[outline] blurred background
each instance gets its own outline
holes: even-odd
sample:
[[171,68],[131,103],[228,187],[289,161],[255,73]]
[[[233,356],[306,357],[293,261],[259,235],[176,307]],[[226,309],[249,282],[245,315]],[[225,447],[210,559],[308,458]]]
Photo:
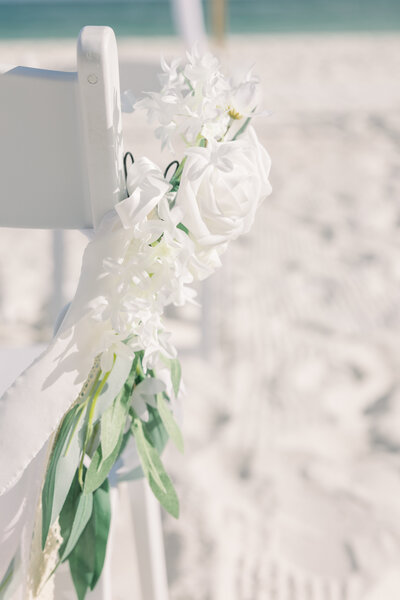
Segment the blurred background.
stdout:
[[[75,70],[75,40],[82,25],[112,25],[118,37],[122,88],[140,98],[141,92],[157,88],[160,55],[172,59],[195,41],[215,51],[229,68],[244,70],[252,65],[261,78],[265,108],[273,114],[253,123],[272,158],[273,194],[261,208],[252,232],[231,246],[222,269],[198,290],[202,306],[170,312],[168,318],[183,364],[187,392],[184,428],[186,451],[182,458],[170,447],[165,456],[181,499],[182,513],[178,522],[165,515],[164,526],[171,600],[395,600],[400,597],[400,237],[400,2],[394,0],[211,0],[205,3],[190,0],[62,1],[0,1],[0,63]],[[60,307],[74,295],[86,239],[81,233],[14,230],[0,229],[0,341],[5,346],[47,342]],[[162,153],[151,129],[137,113],[124,114],[125,148],[165,165],[172,159]],[[23,165],[30,157],[21,155],[21,184],[29,194],[29,182],[23,182]]]

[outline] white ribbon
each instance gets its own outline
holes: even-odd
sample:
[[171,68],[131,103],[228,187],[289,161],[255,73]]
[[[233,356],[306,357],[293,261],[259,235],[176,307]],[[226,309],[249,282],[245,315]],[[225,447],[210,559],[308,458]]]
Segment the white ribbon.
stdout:
[[104,286],[111,284],[102,277],[104,259],[117,259],[121,252],[122,237],[114,235],[113,228],[119,221],[117,213],[113,210],[108,213],[85,250],[78,289],[59,330],[48,347],[16,380],[0,399],[0,577],[1,581],[23,538],[24,532],[34,518],[38,492],[44,476],[45,463],[43,450],[47,442],[58,426],[63,416],[77,397],[92,366],[91,349],[93,338],[98,332],[90,332],[85,318],[94,299],[105,293]]

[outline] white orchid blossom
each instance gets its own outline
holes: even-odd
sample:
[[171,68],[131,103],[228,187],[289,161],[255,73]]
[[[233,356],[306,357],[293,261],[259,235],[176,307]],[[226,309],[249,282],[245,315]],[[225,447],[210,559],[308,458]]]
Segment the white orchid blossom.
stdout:
[[226,102],[231,117],[238,120],[244,118],[252,117],[261,103],[261,94],[259,78],[253,74],[252,69],[243,77],[231,77],[229,88],[226,95]]

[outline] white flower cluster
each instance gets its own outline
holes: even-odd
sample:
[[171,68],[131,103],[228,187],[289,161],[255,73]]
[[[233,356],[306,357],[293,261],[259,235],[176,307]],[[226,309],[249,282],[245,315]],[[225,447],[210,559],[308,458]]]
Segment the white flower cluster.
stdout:
[[[230,83],[220,71],[218,61],[210,55],[202,56],[188,55],[188,62],[174,61],[171,66],[163,64],[165,82],[161,94],[153,94],[139,105],[160,121],[158,132],[164,143],[170,143],[178,134],[186,143],[181,162],[171,181],[166,181],[160,168],[146,158],[137,159],[127,172],[128,198],[119,203],[102,224],[98,233],[104,241],[102,272],[96,280],[97,292],[90,304],[90,327],[81,331],[81,339],[96,338],[97,342],[87,354],[90,359],[100,354],[102,372],[112,369],[115,354],[132,359],[136,351],[144,351],[143,367],[160,373],[165,367],[165,359],[176,356],[161,321],[166,305],[182,306],[186,301],[193,301],[195,293],[190,284],[209,276],[220,264],[220,258],[228,243],[250,229],[258,207],[271,190],[269,182],[270,159],[247,120],[255,110],[258,91],[255,79],[250,75],[241,83]],[[227,136],[237,122],[243,123],[241,135]]]
[[223,73],[218,59],[209,53],[201,56],[196,50],[187,54],[186,59],[177,59],[169,65],[163,60],[161,64],[163,71],[161,78],[162,88],[160,93],[149,93],[148,97],[138,103],[136,107],[146,109],[151,121],[157,123],[156,134],[161,140],[162,146],[166,146],[173,151],[181,148],[182,142],[186,145],[197,145],[200,139],[221,141],[235,138],[243,123],[243,119],[253,117],[260,102],[259,80],[250,71],[243,79],[227,78]]
[[[179,513],[179,500],[159,457],[166,436],[182,451],[183,442],[179,427],[179,405],[176,401],[182,387],[180,366],[162,319],[166,305],[180,306],[195,298],[192,282],[206,278],[220,265],[221,257],[229,242],[250,229],[258,207],[271,190],[269,182],[270,159],[249,123],[258,105],[257,81],[251,74],[238,83],[224,77],[214,56],[194,54],[168,67],[164,62],[164,85],[160,94],[153,94],[140,103],[159,124],[157,131],[163,142],[173,148],[177,141],[184,144],[176,172],[167,180],[158,166],[145,157],[135,160],[127,173],[128,196],[106,215],[86,248],[77,292],[41,365],[22,385],[41,394],[57,382],[60,397],[41,423],[36,419],[35,435],[28,438],[28,450],[21,454],[18,447],[8,477],[29,457],[38,472],[42,472],[44,455],[40,448],[62,418],[50,452],[42,494],[40,532],[48,541],[43,553],[40,549],[33,553],[35,576],[29,584],[32,589],[38,586],[44,572],[68,557],[73,581],[93,581],[92,568],[77,559],[89,543],[93,528],[75,531],[79,510],[91,499],[89,519],[101,522],[102,531],[108,531],[110,514],[106,508],[104,478],[130,479],[140,466],[158,500],[176,518]],[[13,497],[30,489],[32,474],[30,469],[11,490]],[[20,541],[23,522],[32,518],[24,512],[12,537],[15,548],[24,548]],[[64,414],[72,380],[75,388],[83,382],[76,400]],[[33,411],[41,416],[50,397],[48,392]],[[18,576],[11,555],[5,565],[12,564],[4,582]],[[65,518],[69,524],[61,547],[59,523]],[[95,496],[102,487],[102,510],[96,509]],[[79,503],[71,485],[75,477],[80,486]],[[18,383],[6,400],[19,400]],[[106,540],[92,539],[91,543],[98,543],[105,550]],[[19,566],[19,549],[14,562]]]

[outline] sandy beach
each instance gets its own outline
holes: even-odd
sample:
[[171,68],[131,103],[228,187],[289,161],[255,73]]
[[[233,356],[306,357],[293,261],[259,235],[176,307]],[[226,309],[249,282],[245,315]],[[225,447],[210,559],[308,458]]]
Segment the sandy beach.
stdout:
[[[226,256],[223,269],[198,291],[204,308],[190,307],[171,313],[168,319],[181,355],[187,392],[184,428],[186,450],[183,457],[169,447],[165,458],[181,499],[182,513],[178,522],[166,515],[164,523],[171,600],[394,600],[400,596],[400,357],[400,151],[400,35],[387,34],[231,36],[220,58],[233,68],[253,67],[261,78],[268,118],[259,118],[254,126],[272,158],[273,194],[261,208],[253,232],[234,244]],[[5,347],[48,341],[57,309],[74,294],[86,240],[80,232],[66,232],[61,236],[46,231],[0,230],[0,341]],[[173,38],[139,39],[118,39],[121,67],[121,88],[139,92],[155,87],[160,54],[168,58],[183,53],[183,45]],[[0,41],[0,63],[74,70],[75,44],[74,40]],[[136,155],[146,155],[162,165],[169,164],[141,114],[124,114],[124,144]],[[54,297],[53,251],[63,240],[61,293]]]

